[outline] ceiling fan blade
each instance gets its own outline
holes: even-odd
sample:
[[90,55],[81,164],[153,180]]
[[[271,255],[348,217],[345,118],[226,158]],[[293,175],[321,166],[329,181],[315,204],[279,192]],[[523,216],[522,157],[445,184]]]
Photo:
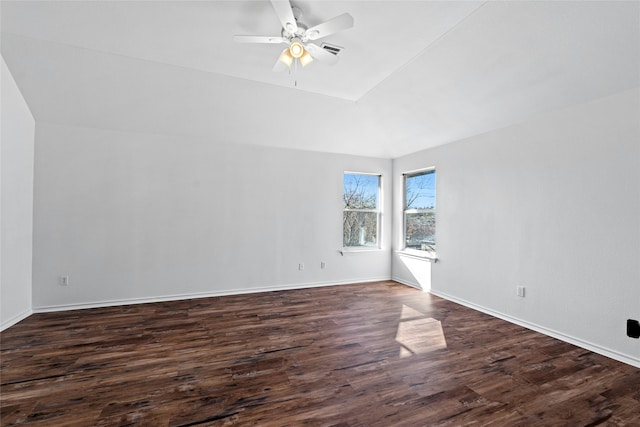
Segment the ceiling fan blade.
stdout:
[[309,40],[315,40],[335,33],[353,27],[354,23],[353,17],[349,13],[345,13],[325,22],[310,28],[306,30],[306,35]]
[[271,0],[272,5],[281,23],[283,28],[288,32],[294,34],[298,29],[295,17],[289,0]]
[[338,57],[335,55],[327,51],[321,47],[312,43],[308,43],[310,44],[305,45],[305,49],[310,53],[313,58],[319,61],[331,65],[335,65],[338,61]]
[[240,35],[236,35],[232,38],[235,42],[244,43],[266,43],[275,44],[284,43],[287,41],[279,36],[260,36]]

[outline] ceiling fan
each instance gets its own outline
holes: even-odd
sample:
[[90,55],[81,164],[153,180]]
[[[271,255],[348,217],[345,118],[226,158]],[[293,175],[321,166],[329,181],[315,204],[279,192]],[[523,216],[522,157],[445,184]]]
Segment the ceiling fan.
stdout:
[[271,0],[272,5],[282,25],[281,36],[261,36],[239,35],[234,36],[235,42],[248,43],[288,44],[288,47],[283,50],[272,71],[281,71],[288,68],[297,61],[304,67],[315,59],[322,62],[332,65],[338,61],[338,56],[311,42],[352,27],[354,23],[353,17],[347,12],[325,22],[309,28],[299,21],[302,14],[300,8],[291,5],[288,0]]

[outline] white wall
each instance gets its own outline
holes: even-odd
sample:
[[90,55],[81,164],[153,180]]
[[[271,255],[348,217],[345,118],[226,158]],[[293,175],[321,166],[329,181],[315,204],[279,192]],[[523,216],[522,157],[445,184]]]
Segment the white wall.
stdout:
[[[640,341],[626,337],[626,318],[640,319],[640,90],[636,89],[539,117],[524,123],[394,160],[394,191],[402,192],[401,172],[428,166],[437,167],[437,239],[439,263],[422,265],[431,269],[431,286],[434,293],[536,328],[640,367]],[[418,281],[394,253],[392,267],[393,278],[418,286]],[[401,245],[401,217],[395,217],[395,249]],[[526,298],[516,297],[516,285],[526,286]],[[401,212],[401,199],[394,199],[394,209]]]
[[12,76],[3,58],[0,78],[1,82],[0,181],[1,190],[0,229],[0,330],[7,328],[31,314],[32,300],[32,232],[34,141],[35,121]]
[[[342,178],[344,170],[383,173],[384,192],[390,194],[391,160],[327,154],[251,146],[227,145],[212,141],[119,132],[48,124],[38,122],[36,143],[34,241],[34,310],[74,306],[87,306],[124,301],[150,300],[193,295],[209,295],[385,279],[390,279],[390,244],[391,214],[383,220],[385,250],[370,253],[339,255],[342,244]],[[62,287],[58,282],[61,275],[68,275],[70,284]],[[386,197],[385,210],[390,213],[391,197]],[[298,263],[305,263],[305,269],[299,272]],[[320,269],[320,261],[326,261],[326,269]]]

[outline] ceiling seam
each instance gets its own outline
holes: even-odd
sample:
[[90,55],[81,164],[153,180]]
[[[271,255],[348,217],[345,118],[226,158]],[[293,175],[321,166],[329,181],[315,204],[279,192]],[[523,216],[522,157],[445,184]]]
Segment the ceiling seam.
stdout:
[[33,41],[52,44],[69,48],[82,50],[84,51],[124,58],[129,60],[140,61],[156,65],[162,65],[172,67],[183,70],[208,74],[237,80],[250,82],[268,87],[286,89],[288,90],[301,91],[307,94],[324,97],[335,100],[351,104],[356,104],[357,100],[350,99],[329,95],[308,90],[302,90],[298,88],[281,85],[273,84],[257,80],[216,72],[195,68],[149,59],[132,56],[120,53],[116,53],[103,50],[89,48],[72,44],[17,34],[0,30],[0,34]]
[[450,28],[439,36],[429,44],[422,49],[415,55],[398,68],[394,70],[376,84],[370,88],[354,102],[359,103],[373,91],[380,86],[394,75],[408,67],[411,64],[419,57],[434,46],[451,32],[458,28],[461,24],[467,20],[490,1],[486,0]]

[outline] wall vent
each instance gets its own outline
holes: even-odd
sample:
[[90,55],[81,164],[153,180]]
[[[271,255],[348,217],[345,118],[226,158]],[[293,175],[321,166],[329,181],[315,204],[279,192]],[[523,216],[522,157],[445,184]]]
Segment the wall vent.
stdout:
[[320,47],[337,56],[344,48],[339,46],[333,45],[323,42]]

